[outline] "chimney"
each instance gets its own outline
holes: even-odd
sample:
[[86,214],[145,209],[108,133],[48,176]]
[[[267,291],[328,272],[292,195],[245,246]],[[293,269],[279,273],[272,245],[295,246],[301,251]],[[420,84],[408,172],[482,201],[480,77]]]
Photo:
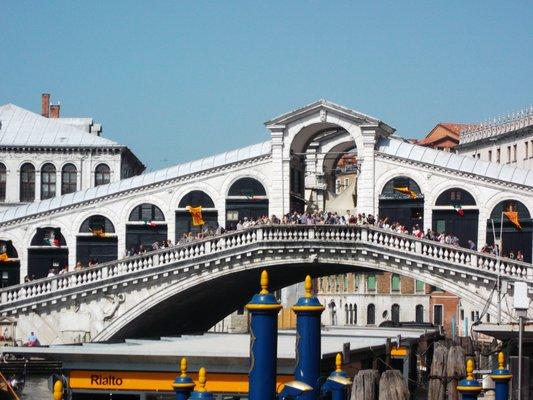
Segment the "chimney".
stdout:
[[47,118],[49,117],[50,105],[50,94],[48,93],[43,93],[42,96],[42,110],[41,114],[42,116]]
[[50,118],[59,118],[60,116],[60,103],[56,104],[57,105],[51,104],[50,106]]

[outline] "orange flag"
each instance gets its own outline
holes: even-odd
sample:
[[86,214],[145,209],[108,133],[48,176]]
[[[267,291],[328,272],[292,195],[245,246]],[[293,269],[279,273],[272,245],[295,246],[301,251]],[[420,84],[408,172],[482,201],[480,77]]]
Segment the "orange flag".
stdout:
[[393,189],[401,193],[409,195],[411,199],[415,199],[417,198],[417,194],[415,192],[411,190],[407,187],[394,187]]
[[521,229],[522,229],[519,219],[518,212],[514,211],[507,211],[502,213],[514,224],[516,228]]
[[9,258],[7,254],[8,253],[3,252],[5,253],[0,253],[0,261],[4,261],[5,262],[9,260]]
[[204,221],[202,215],[202,208],[201,206],[195,207],[187,206],[187,210],[188,210],[192,217],[192,220],[193,226],[199,226],[204,225]]

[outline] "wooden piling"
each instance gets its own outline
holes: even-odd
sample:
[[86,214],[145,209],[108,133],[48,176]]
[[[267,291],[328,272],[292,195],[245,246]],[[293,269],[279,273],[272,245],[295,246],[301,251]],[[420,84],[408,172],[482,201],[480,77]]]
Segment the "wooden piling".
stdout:
[[457,385],[460,380],[466,377],[466,372],[465,367],[466,363],[465,350],[460,346],[452,346],[448,351],[446,371],[447,378],[447,400],[459,400],[459,394],[457,390]]
[[378,400],[378,386],[380,378],[379,372],[376,370],[360,370],[354,378],[353,382],[351,395],[351,399],[364,400]]
[[446,366],[448,353],[448,349],[442,344],[437,341],[434,345],[433,358],[430,370],[429,377],[428,400],[445,400],[445,395],[446,389],[444,384],[447,373],[447,368]]
[[388,370],[383,373],[380,380],[379,385],[379,400],[409,400],[410,394],[404,379],[403,375],[397,370]]

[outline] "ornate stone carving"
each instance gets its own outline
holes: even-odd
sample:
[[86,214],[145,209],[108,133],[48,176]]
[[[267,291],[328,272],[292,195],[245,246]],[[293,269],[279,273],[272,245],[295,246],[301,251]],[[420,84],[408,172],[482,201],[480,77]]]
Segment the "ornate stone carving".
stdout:
[[114,317],[120,306],[125,300],[125,294],[121,293],[117,295],[112,294],[110,295],[106,295],[105,298],[107,300],[111,303],[111,307],[108,308],[108,311],[104,311],[104,316],[103,321],[106,322],[110,320]]
[[327,111],[325,109],[321,109],[320,112],[320,121],[322,122],[326,122],[327,116]]

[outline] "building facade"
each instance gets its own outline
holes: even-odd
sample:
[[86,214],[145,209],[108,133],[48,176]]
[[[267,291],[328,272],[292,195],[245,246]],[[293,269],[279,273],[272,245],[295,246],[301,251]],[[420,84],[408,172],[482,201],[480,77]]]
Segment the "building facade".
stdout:
[[50,104],[50,95],[42,94],[42,114],[40,115],[11,104],[0,105],[0,209],[47,199],[114,182],[142,173],[145,167],[135,155],[126,147],[101,136],[102,126],[93,122],[92,118],[60,118],[60,104]]
[[505,117],[501,117],[490,122],[468,127],[461,131],[459,144],[455,148],[458,154],[462,154],[483,160],[512,166],[527,169],[533,169],[533,107],[532,107]]

